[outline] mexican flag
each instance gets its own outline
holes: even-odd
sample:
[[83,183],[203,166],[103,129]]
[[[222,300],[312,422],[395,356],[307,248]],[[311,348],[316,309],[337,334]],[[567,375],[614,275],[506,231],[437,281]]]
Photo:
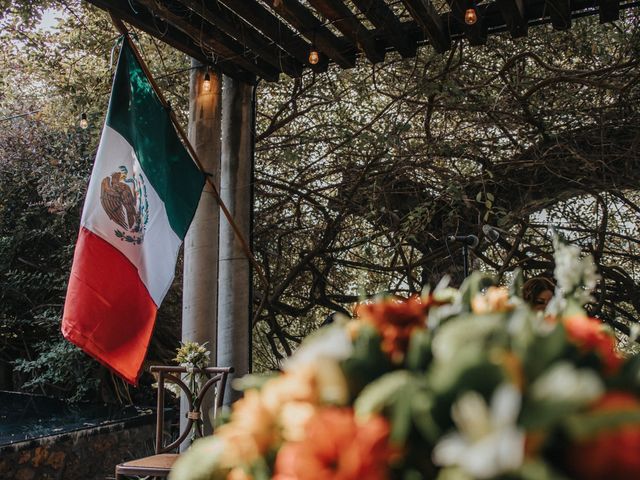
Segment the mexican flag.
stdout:
[[155,322],[156,313],[173,280],[178,252],[194,214],[205,182],[204,174],[199,171],[176,134],[169,117],[128,44],[124,40],[117,66],[108,111],[86,197],[67,293],[62,324],[62,333],[66,338],[131,383],[137,383]]

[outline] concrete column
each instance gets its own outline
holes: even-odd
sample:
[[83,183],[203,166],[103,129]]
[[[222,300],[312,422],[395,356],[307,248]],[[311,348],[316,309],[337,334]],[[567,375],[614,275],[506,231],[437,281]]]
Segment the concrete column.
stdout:
[[[216,318],[217,314],[219,207],[212,193],[209,185],[205,184],[196,213],[185,238],[184,247],[183,309],[182,314],[182,340],[196,341],[201,344],[206,343],[212,354],[212,363],[215,363],[217,337]],[[219,186],[220,170],[221,108],[221,75],[209,70],[210,88],[207,93],[203,87],[206,70],[202,68],[191,70],[188,136],[206,172],[212,174],[215,184]],[[213,405],[211,395],[203,405],[205,419],[205,433],[211,433],[211,427],[207,413]],[[188,405],[184,397],[181,402],[181,427],[186,424],[185,414]],[[199,63],[193,60],[191,66],[198,67]],[[189,442],[184,442],[185,449]]]
[[[253,86],[225,76],[223,77],[222,110],[221,196],[247,241],[251,239],[253,146],[254,140],[253,130],[254,126]],[[242,376],[251,370],[251,269],[249,261],[229,223],[223,216],[220,222],[219,295],[218,314],[218,341],[217,362],[218,366],[234,366],[236,378]],[[225,403],[229,403],[238,398],[239,394],[230,388],[226,390]]]

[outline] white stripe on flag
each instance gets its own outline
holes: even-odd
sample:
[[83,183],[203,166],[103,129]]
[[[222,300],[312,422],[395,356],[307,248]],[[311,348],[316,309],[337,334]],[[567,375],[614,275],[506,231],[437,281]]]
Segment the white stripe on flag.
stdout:
[[[105,125],[102,135],[88,189],[81,222],[87,228],[104,239],[125,255],[137,269],[155,304],[159,306],[171,285],[175,272],[176,259],[182,241],[170,227],[164,204],[144,174],[132,148],[123,136],[109,126]],[[117,236],[116,231],[139,239],[140,235],[132,234],[108,217],[100,199],[102,180],[119,171],[121,165],[126,168],[130,177],[134,174],[143,178],[146,189],[146,198],[148,202],[148,215],[141,244],[137,244]]]

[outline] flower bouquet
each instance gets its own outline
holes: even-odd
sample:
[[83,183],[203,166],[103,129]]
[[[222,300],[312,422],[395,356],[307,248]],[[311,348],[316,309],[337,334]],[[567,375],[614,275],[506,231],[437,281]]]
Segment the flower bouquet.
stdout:
[[401,300],[389,297],[360,306],[357,318],[334,323],[310,336],[275,376],[247,376],[238,383],[245,393],[213,436],[196,442],[177,462],[170,476],[174,480],[286,480],[427,479],[450,480],[493,479],[640,479],[640,357],[625,358],[616,351],[615,336],[597,319],[588,317],[583,309],[598,278],[590,257],[580,258],[579,249],[556,241],[556,268],[557,290],[545,313],[535,312],[519,297],[521,282],[518,275],[510,288],[495,286],[492,279],[476,271],[458,291],[443,285],[418,297]]

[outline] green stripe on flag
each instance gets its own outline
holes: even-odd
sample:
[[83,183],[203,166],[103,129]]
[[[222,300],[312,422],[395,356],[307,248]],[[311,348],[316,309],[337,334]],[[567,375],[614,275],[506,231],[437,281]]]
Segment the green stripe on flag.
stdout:
[[146,176],[164,203],[171,228],[183,240],[195,212],[205,181],[204,174],[198,170],[179,138],[171,122],[169,115],[165,110],[129,46],[124,40],[116,70],[106,123],[124,137],[133,148]]

